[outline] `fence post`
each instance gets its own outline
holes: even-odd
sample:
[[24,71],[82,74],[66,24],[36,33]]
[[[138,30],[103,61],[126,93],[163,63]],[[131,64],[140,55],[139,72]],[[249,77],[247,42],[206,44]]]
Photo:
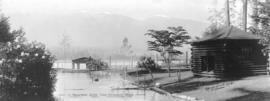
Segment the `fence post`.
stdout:
[[110,55],[109,60],[110,68],[112,68],[111,61],[111,57]]
[[133,68],[133,56],[131,56],[131,68]]

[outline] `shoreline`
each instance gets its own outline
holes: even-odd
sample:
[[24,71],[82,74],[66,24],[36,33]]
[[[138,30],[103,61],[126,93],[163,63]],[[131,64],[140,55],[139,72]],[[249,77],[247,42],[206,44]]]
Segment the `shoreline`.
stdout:
[[[153,72],[154,77],[154,81],[151,81],[151,76],[147,73],[142,73],[138,75],[140,76],[130,74],[130,72],[134,72],[134,70],[130,70],[126,71],[121,69],[113,70],[115,69],[104,70],[104,71],[117,73],[125,80],[129,81],[133,85],[138,87],[132,89],[139,89],[141,88],[153,91],[158,93],[176,98],[183,99],[181,98],[187,99],[183,101],[255,101],[253,100],[262,101],[268,101],[270,98],[270,75],[261,75],[231,80],[220,79],[211,77],[193,77],[192,72],[188,71],[181,72],[181,78],[178,82],[177,72],[171,72],[172,76],[169,77],[167,72]],[[79,73],[82,71],[76,71],[75,73]],[[85,72],[86,74],[86,70],[81,70]],[[62,70],[57,70],[60,71]]]

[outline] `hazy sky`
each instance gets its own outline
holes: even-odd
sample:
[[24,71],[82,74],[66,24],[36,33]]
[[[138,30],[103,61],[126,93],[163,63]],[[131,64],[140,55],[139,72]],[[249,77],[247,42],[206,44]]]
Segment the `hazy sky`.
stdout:
[[143,19],[143,18],[155,15],[161,16],[176,17],[196,20],[205,21],[208,16],[208,9],[215,6],[222,4],[220,0],[2,0],[2,7],[4,12],[8,14],[13,13],[25,13],[29,14],[34,13],[57,13],[61,12],[68,13],[72,12],[95,13],[115,13],[124,15],[129,16],[134,18]]
[[[110,23],[118,23],[116,22],[108,22],[107,23],[105,19],[104,22],[98,21],[90,21],[97,18],[91,18],[91,20],[89,15],[110,14],[115,14],[132,18],[138,20],[142,20],[153,17],[173,18],[182,19],[188,19],[197,21],[202,22],[207,22],[207,18],[210,16],[209,11],[210,8],[219,8],[223,6],[225,0],[1,0],[1,10],[5,15],[10,17],[10,21],[13,28],[23,27],[25,29],[28,39],[40,41],[52,46],[59,44],[59,37],[61,37],[61,33],[67,32],[67,34],[71,33],[72,41],[75,44],[81,44],[82,41],[87,41],[86,45],[91,46],[103,46],[119,47],[114,45],[117,43],[121,43],[121,39],[127,36],[134,45],[133,46],[137,47],[141,47],[135,44],[140,39],[144,37],[143,35],[148,30],[137,29],[133,26],[138,26],[131,21],[127,23],[129,26],[130,22],[133,28],[128,28],[130,29],[126,31],[132,32],[134,30],[140,30],[140,36],[138,37],[134,33],[130,37],[123,33],[118,31],[114,31],[114,34],[119,32],[119,35],[106,35],[113,38],[106,38],[100,41],[97,37],[103,37],[98,33],[106,33],[106,31],[101,31],[104,29],[98,29],[100,27],[106,29],[110,27],[119,29],[122,25],[116,26]],[[83,14],[87,14],[86,18],[80,18],[79,17],[80,21],[71,21],[74,26],[66,25],[70,21],[64,18],[77,18]],[[93,22],[100,23],[96,29]],[[86,34],[91,34],[91,37],[85,38]],[[94,26],[86,28],[81,28],[87,26],[92,26],[90,25],[94,25]],[[139,41],[142,43],[146,43],[144,38],[144,41]],[[125,18],[125,20],[118,20],[121,21],[125,21],[129,20]],[[61,22],[62,18],[62,16],[65,22]],[[64,17],[66,13],[69,17]],[[48,22],[42,22],[42,20],[46,21]],[[106,26],[106,24],[110,25],[112,26]],[[55,16],[57,15],[63,15],[61,16]],[[99,20],[103,18],[101,17]],[[75,33],[79,35],[75,35]],[[82,20],[87,19],[89,20]]]

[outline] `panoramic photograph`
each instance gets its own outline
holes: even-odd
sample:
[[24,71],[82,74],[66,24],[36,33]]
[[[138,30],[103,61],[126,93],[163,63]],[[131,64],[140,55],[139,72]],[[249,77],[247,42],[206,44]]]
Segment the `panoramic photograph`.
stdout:
[[270,68],[269,64],[270,40],[270,0],[0,0],[0,101],[270,101]]

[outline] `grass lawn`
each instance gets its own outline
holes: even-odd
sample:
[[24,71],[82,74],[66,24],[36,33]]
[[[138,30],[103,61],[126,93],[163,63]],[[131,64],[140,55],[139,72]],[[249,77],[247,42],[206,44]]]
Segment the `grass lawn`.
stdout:
[[181,79],[182,80],[178,81],[178,76],[176,71],[173,71],[172,75],[173,76],[169,77],[167,72],[165,71],[161,71],[153,73],[154,75],[154,81],[151,81],[151,76],[145,72],[145,73],[141,72],[137,78],[136,72],[133,72],[135,71],[127,73],[130,75],[126,78],[134,82],[141,84],[146,84],[152,86],[156,83],[160,83],[161,87],[160,88],[172,93],[190,96],[194,97],[208,101],[270,101],[270,76],[266,75],[248,77],[239,79],[231,80],[227,80],[210,77],[193,77],[192,72],[188,71],[181,72]]

